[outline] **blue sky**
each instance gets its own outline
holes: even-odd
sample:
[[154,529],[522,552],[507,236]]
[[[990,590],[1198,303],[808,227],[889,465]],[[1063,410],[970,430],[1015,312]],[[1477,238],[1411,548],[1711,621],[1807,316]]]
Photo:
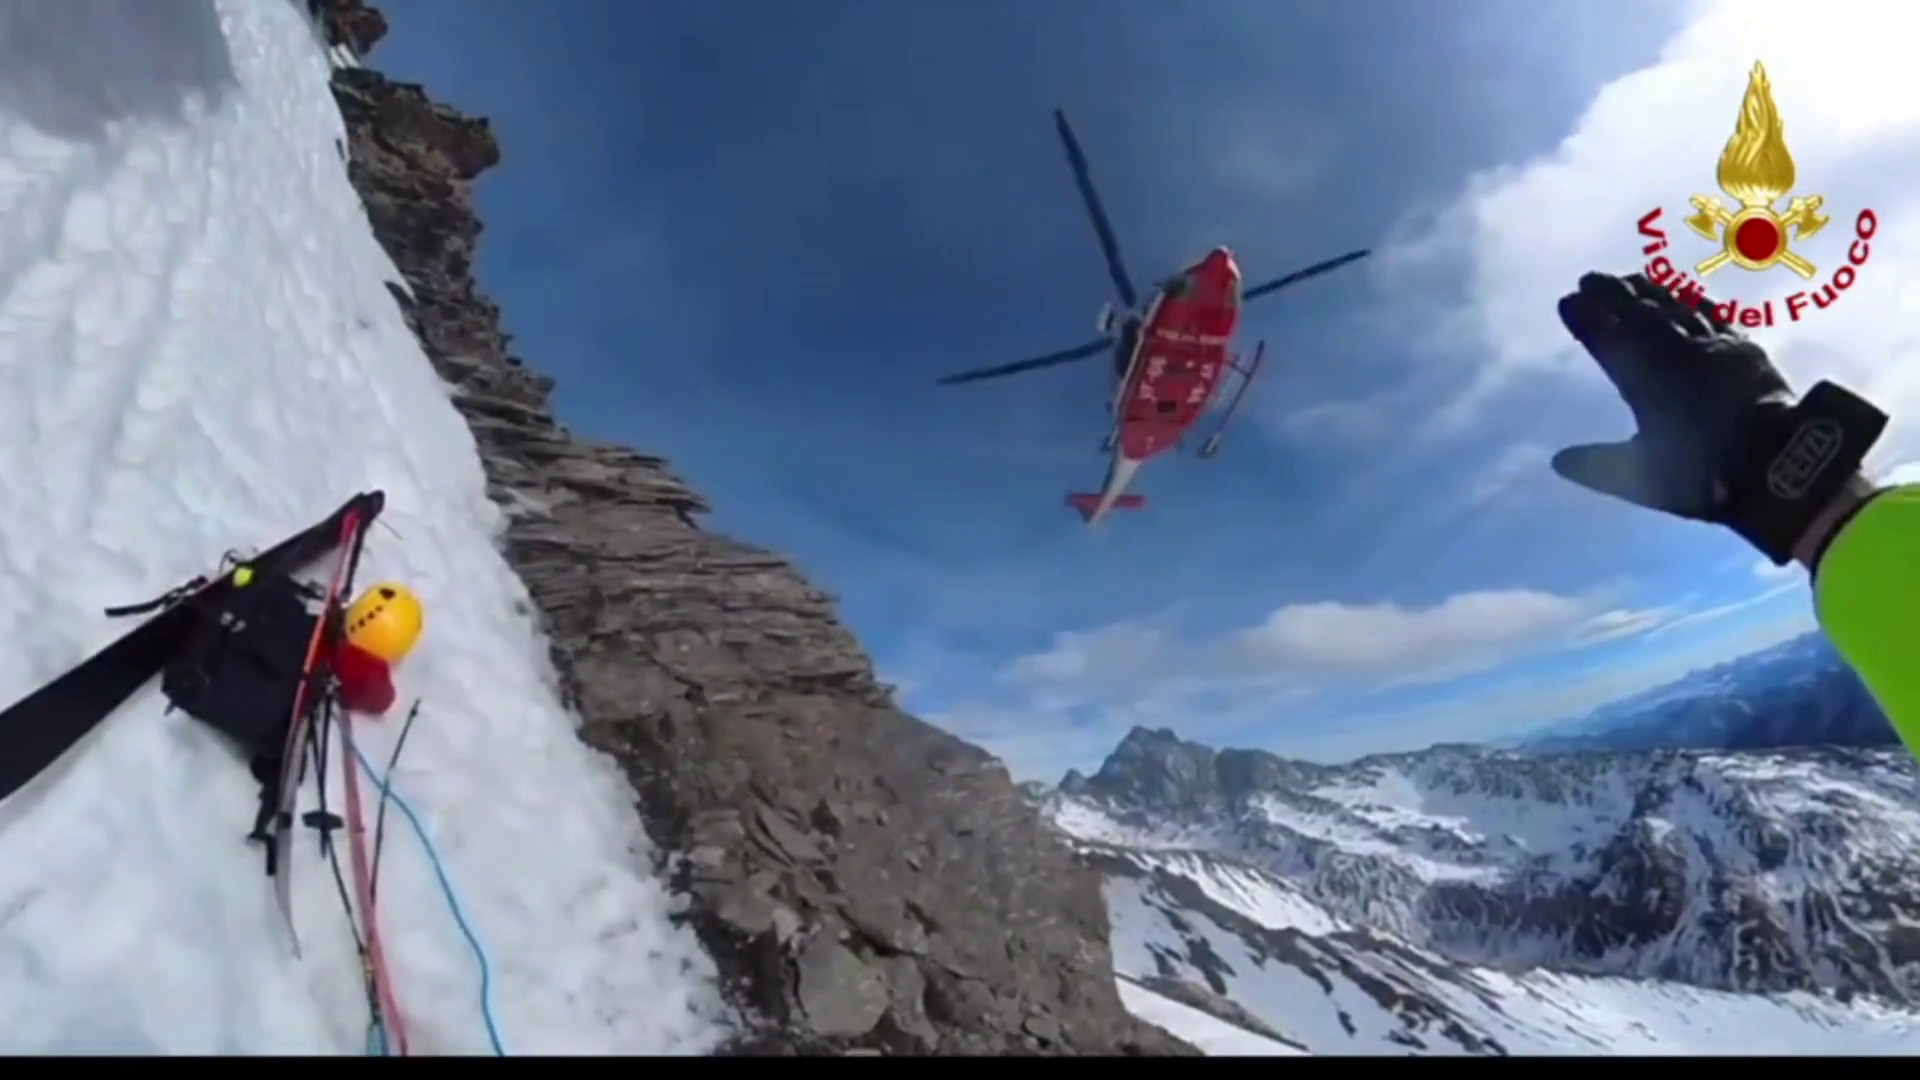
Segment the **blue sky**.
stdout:
[[[1653,63],[1693,8],[1637,0],[1316,5],[1227,0],[1184,6],[979,0],[969,3],[562,0],[385,0],[394,31],[369,61],[495,123],[506,159],[481,185],[481,273],[528,362],[558,378],[557,413],[574,430],[665,454],[718,508],[710,525],[788,554],[827,590],[915,710],[1001,753],[1023,777],[1092,766],[1132,723],[1167,724],[1194,738],[1325,759],[1501,734],[1585,708],[1806,626],[1804,579],[1759,574],[1753,552],[1719,532],[1612,505],[1553,479],[1544,458],[1556,445],[1628,434],[1626,411],[1586,362],[1558,354],[1524,377],[1494,362],[1485,312],[1546,312],[1572,279],[1524,280],[1494,296],[1458,215],[1464,202],[1563,143],[1608,81]],[[1280,272],[1361,245],[1377,258],[1250,307],[1243,334],[1269,339],[1269,366],[1219,460],[1155,461],[1139,484],[1152,506],[1086,531],[1060,497],[1099,478],[1105,385],[1100,363],[961,388],[934,388],[937,375],[1084,340],[1108,287],[1048,119],[1055,104],[1073,115],[1137,280],[1168,271],[1219,242],[1233,246],[1249,278]],[[1606,256],[1631,266],[1631,222]],[[1551,247],[1556,221],[1531,226]]]

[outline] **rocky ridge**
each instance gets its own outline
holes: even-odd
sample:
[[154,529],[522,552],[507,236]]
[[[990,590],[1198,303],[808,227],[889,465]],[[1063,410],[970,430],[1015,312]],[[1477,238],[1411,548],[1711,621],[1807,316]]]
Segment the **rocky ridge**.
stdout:
[[[707,506],[655,456],[575,438],[555,422],[546,403],[552,384],[511,354],[496,305],[478,290],[471,272],[480,229],[469,186],[502,155],[490,127],[356,63],[337,66],[332,85],[349,134],[343,155],[376,235],[405,279],[388,285],[475,436],[495,500],[509,515],[503,548],[542,616],[563,695],[582,719],[581,738],[618,759],[634,782],[642,818],[659,851],[687,853],[667,868],[743,1022],[726,1053],[1196,1054],[1196,1049],[1127,1014],[1117,994],[1098,874],[1078,863],[989,754],[899,711],[826,597],[779,556],[700,529],[696,518]],[[385,18],[357,0],[311,0],[327,45],[359,58],[386,33]]]

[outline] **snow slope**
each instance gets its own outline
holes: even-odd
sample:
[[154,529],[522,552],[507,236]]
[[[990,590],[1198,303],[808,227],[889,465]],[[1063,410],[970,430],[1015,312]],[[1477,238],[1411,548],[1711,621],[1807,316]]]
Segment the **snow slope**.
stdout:
[[1210,1056],[1299,1056],[1301,1051],[1285,1044],[1249,1031],[1194,1007],[1186,1005],[1121,979],[1117,984],[1123,1003],[1131,1013],[1170,1032],[1175,1032]]
[[[688,933],[673,929],[623,777],[574,738],[520,584],[492,546],[501,515],[488,501],[474,443],[382,284],[400,278],[374,240],[338,154],[342,126],[327,88],[328,64],[296,0],[9,0],[0,11],[0,629],[0,699],[14,700],[128,629],[101,616],[103,606],[147,598],[209,567],[226,549],[263,547],[328,512],[354,490],[385,489],[388,526],[372,533],[361,579],[409,581],[428,603],[428,634],[400,673],[402,696],[425,702],[394,783],[419,814],[491,963],[492,1005],[508,1053],[703,1052],[721,1035],[710,964]],[[255,847],[245,843],[258,788],[234,754],[147,689],[0,812],[0,1052],[363,1053],[368,1013],[341,903],[310,832],[300,837],[291,871],[305,958],[294,958]],[[478,966],[444,902],[422,845],[396,820],[386,848],[379,915],[415,1054],[488,1053]],[[385,761],[395,724],[360,725],[368,756]]]
[[[1386,933],[1342,922],[1281,879],[1235,861],[1195,852],[1126,850],[1088,844],[1088,852],[1104,870],[1116,968],[1128,1009],[1215,1054],[1236,1055],[1308,1053],[1395,1055],[1786,1054],[1909,1055],[1920,1042],[1920,1014],[1859,999],[1846,1004],[1805,992],[1765,995],[1712,990],[1670,981],[1585,976],[1541,970],[1513,973],[1457,962]],[[1280,1043],[1216,1015],[1150,994],[1127,981],[1155,977],[1203,986],[1287,1040]]]

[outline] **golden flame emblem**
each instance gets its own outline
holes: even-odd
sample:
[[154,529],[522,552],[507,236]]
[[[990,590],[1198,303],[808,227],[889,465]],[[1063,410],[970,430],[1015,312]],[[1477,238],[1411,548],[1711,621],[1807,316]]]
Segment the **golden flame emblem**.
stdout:
[[1784,127],[1763,63],[1754,63],[1736,126],[1719,160],[1716,178],[1721,189],[1741,204],[1732,211],[1717,196],[1693,195],[1689,201],[1695,212],[1685,223],[1702,237],[1721,244],[1722,250],[1695,265],[1701,278],[1730,263],[1750,271],[1763,271],[1781,263],[1805,279],[1813,279],[1817,266],[1791,250],[1790,242],[1811,238],[1831,221],[1819,213],[1825,199],[1820,195],[1790,197],[1785,213],[1775,213],[1775,204],[1792,190],[1796,179],[1796,165],[1784,137]]

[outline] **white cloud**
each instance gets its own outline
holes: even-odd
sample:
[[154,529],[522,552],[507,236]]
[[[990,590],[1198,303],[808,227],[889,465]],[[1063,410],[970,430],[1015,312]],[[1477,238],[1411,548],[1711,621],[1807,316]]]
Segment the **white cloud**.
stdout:
[[[1920,94],[1909,52],[1920,35],[1920,7],[1880,2],[1823,4],[1818,10],[1767,0],[1718,0],[1697,5],[1687,26],[1668,41],[1655,64],[1603,86],[1563,142],[1547,155],[1477,175],[1454,203],[1387,256],[1386,265],[1396,273],[1463,273],[1469,299],[1439,339],[1474,362],[1466,390],[1441,421],[1464,422],[1515,379],[1555,371],[1597,381],[1600,373],[1575,348],[1555,316],[1554,301],[1588,269],[1636,269],[1644,260],[1634,223],[1650,208],[1663,205],[1668,232],[1686,264],[1711,254],[1711,246],[1680,224],[1691,193],[1716,194],[1715,165],[1732,128],[1752,63],[1765,62],[1798,167],[1797,192],[1824,195],[1834,222],[1800,247],[1826,280],[1843,261],[1860,207],[1876,210],[1882,225],[1856,283],[1833,308],[1794,324],[1756,331],[1797,385],[1832,377],[1870,396],[1897,417],[1885,447],[1915,446],[1913,418],[1920,413],[1920,193],[1910,182],[1920,171]],[[1707,279],[1714,292],[1779,297],[1807,287],[1784,267],[1754,275],[1732,267]]]
[[1050,710],[1031,707],[1001,708],[973,703],[946,710],[922,712],[923,719],[978,745],[1001,760],[1015,781],[1039,780],[1049,783],[1057,782],[1067,767],[1084,767],[1103,758],[1117,743],[1124,730],[1113,732],[1104,724],[1085,730],[1075,730],[1069,717]]
[[[1092,768],[1131,726],[1167,727],[1213,745],[1269,745],[1284,753],[1328,761],[1440,741],[1470,741],[1498,736],[1600,704],[1812,628],[1810,616],[1798,609],[1758,619],[1721,621],[1804,585],[1792,580],[1741,601],[1685,614],[1678,606],[1638,610],[1614,606],[1608,590],[1577,597],[1520,589],[1461,594],[1429,607],[1321,602],[1287,605],[1258,625],[1199,640],[1181,634],[1173,615],[1057,635],[1048,648],[1010,663],[999,677],[1004,696],[990,703],[974,701],[926,717],[998,753],[1018,777],[1054,780],[1067,767]],[[1686,626],[1697,632],[1630,663],[1606,662],[1570,675],[1541,675],[1519,667],[1488,685],[1445,686],[1449,680],[1488,673],[1514,661],[1641,636],[1662,636]],[[1367,690],[1420,685],[1424,705],[1369,712]],[[1337,707],[1338,723],[1311,720]]]
[[1587,613],[1577,600],[1525,589],[1461,594],[1426,609],[1408,609],[1392,603],[1362,605],[1322,602],[1289,605],[1274,612],[1263,625],[1242,634],[1240,648],[1259,663],[1287,669],[1393,675],[1433,666],[1445,666],[1461,656],[1501,652],[1542,633],[1569,628]]
[[1198,640],[1182,635],[1169,617],[1056,634],[1047,649],[1017,659],[1004,668],[1000,682],[1057,708],[1099,702],[1152,702],[1209,690],[1258,688],[1265,695],[1284,688],[1300,694],[1333,686],[1362,688],[1439,681],[1492,668],[1521,656],[1555,648],[1591,645],[1647,632],[1672,617],[1665,610],[1645,611],[1611,608],[1598,596],[1568,597],[1540,591],[1517,589],[1458,594],[1430,607],[1410,608],[1392,603],[1354,604],[1326,601],[1292,604],[1279,608],[1257,625]]
[[1265,100],[1246,102],[1216,118],[1225,126],[1219,136],[1218,153],[1208,157],[1215,174],[1244,193],[1270,203],[1309,191],[1326,174],[1333,161],[1339,136],[1318,111],[1293,107],[1283,102]]
[[1289,605],[1274,612],[1261,626],[1240,633],[1230,645],[1241,664],[1256,671],[1290,673],[1308,679],[1349,676],[1385,683],[1419,682],[1450,678],[1493,667],[1524,654],[1548,648],[1621,637],[1653,625],[1644,613],[1600,609],[1592,599],[1568,597],[1534,590],[1515,589],[1458,594],[1427,608],[1409,608],[1390,603],[1358,605],[1324,602]]
[[[1796,590],[1804,591],[1807,587],[1796,577],[1797,564],[1789,564],[1787,576],[1794,578],[1774,585],[1752,596],[1713,607],[1693,611],[1653,628],[1649,636],[1665,635],[1742,612]],[[1796,633],[1815,628],[1810,603],[1802,613],[1789,619],[1797,628]]]
[[1522,482],[1531,479],[1541,479],[1551,476],[1548,450],[1537,443],[1521,442],[1507,446],[1492,458],[1464,486],[1463,493],[1468,508],[1480,507],[1500,497]]
[[1332,401],[1315,404],[1290,412],[1279,419],[1279,428],[1282,433],[1300,441],[1315,444],[1342,444],[1372,442],[1384,438],[1391,430],[1389,417],[1378,401],[1364,400]]
[[1576,672],[1526,676],[1485,691],[1389,712],[1353,714],[1341,725],[1287,733],[1281,752],[1325,761],[1349,760],[1363,754],[1404,750],[1436,742],[1472,742],[1506,738],[1673,681],[1689,673],[1765,648],[1807,631],[1811,627],[1801,619],[1769,619],[1656,651],[1627,663],[1607,662]]
[[[1139,690],[1134,696],[1076,702],[1050,689],[1034,687],[1021,699],[989,706],[972,704],[926,718],[979,743],[1003,759],[1017,778],[1055,781],[1067,767],[1092,769],[1132,726],[1171,727],[1185,737],[1216,746],[1268,747],[1283,755],[1326,761],[1347,760],[1362,754],[1410,749],[1436,741],[1475,741],[1501,737],[1617,699],[1805,631],[1804,619],[1769,619],[1657,650],[1630,663],[1607,662],[1569,673],[1526,673],[1466,692],[1440,689],[1420,704],[1369,710],[1366,698],[1313,700],[1315,688],[1290,681],[1167,680]],[[1486,625],[1542,628],[1552,640],[1584,644],[1646,631],[1671,613],[1599,610],[1547,594],[1532,594],[1531,598],[1463,603],[1395,613],[1384,606],[1345,609],[1332,617],[1371,630],[1388,624],[1406,645],[1458,640],[1430,628],[1450,620],[1481,627],[1479,641],[1502,637],[1485,632]],[[1354,660],[1323,649],[1295,654],[1290,662]],[[1049,662],[1027,670],[1069,670]],[[1407,630],[1409,622],[1429,625],[1425,633]],[[1732,608],[1704,613],[1711,619],[1730,613]],[[1082,645],[1097,638],[1088,634],[1072,640]],[[1477,609],[1481,615],[1464,619],[1459,613]],[[1372,662],[1387,663],[1385,652]]]
[[1907,462],[1892,467],[1879,476],[1878,482],[1889,486],[1920,483],[1920,462]]
[[1047,649],[1017,658],[1003,671],[1002,682],[1078,700],[1098,698],[1118,699],[1136,694],[1177,669],[1182,647],[1172,629],[1146,621],[1128,621],[1087,630],[1056,633]]
[[1572,636],[1574,641],[1585,645],[1618,640],[1649,632],[1675,620],[1676,612],[1674,606],[1639,610],[1617,609],[1605,611],[1587,620],[1575,629]]

